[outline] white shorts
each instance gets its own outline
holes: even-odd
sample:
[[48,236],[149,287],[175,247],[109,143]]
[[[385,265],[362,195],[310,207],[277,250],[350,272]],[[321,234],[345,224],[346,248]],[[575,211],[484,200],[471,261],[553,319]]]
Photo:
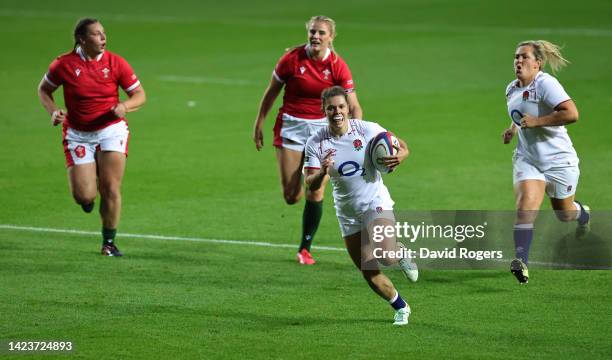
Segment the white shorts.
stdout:
[[555,167],[540,172],[540,170],[523,157],[515,157],[513,160],[513,183],[515,186],[518,182],[526,180],[541,180],[546,182],[546,193],[550,198],[559,199],[565,199],[575,194],[578,183],[580,173],[578,165]]
[[299,118],[283,113],[282,116],[282,123],[279,135],[282,142],[282,147],[292,150],[303,152],[308,138],[321,128],[327,126],[328,122],[326,118],[310,120]]
[[68,127],[64,127],[63,132],[63,144],[67,167],[95,162],[95,157],[96,151],[112,151],[124,153],[127,157],[128,150],[129,132],[126,122],[122,120],[105,128],[95,131],[81,131]]
[[390,197],[387,193],[376,197],[369,205],[367,210],[362,215],[356,216],[346,216],[337,212],[337,216],[342,237],[352,235],[361,231],[370,223],[376,219],[384,218],[395,221],[393,210],[394,201]]

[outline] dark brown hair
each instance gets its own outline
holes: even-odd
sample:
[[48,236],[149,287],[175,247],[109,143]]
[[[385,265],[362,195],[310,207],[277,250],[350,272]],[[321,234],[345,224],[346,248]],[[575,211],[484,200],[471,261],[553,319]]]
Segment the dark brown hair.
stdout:
[[77,23],[74,30],[74,35],[73,33],[75,43],[74,44],[74,48],[76,48],[79,44],[79,40],[84,37],[87,33],[88,29],[88,26],[92,24],[99,23],[99,20],[92,18],[81,18]]
[[337,96],[343,96],[348,104],[348,96],[345,90],[345,89],[340,86],[333,86],[328,88],[324,89],[321,95],[322,107],[323,111],[325,111],[325,104],[327,99]]

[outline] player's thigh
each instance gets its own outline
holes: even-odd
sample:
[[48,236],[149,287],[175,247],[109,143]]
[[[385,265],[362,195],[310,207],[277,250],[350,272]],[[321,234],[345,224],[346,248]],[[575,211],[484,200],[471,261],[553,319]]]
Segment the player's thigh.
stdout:
[[396,236],[396,223],[394,214],[392,210],[380,210],[378,211],[369,211],[366,220],[366,225],[368,232],[368,238],[369,248],[372,256],[383,265],[390,266],[397,263],[396,252],[404,246],[398,244]]
[[533,223],[537,216],[544,197],[546,184],[543,180],[524,180],[515,184],[515,188],[517,216],[516,223],[521,224]]
[[519,156],[515,156],[513,159],[513,180],[516,204],[516,208],[519,210],[538,210],[543,200],[546,186],[546,178],[544,174],[526,158]]
[[343,236],[348,253],[355,266],[362,272],[370,270],[375,271],[379,271],[378,263],[371,253],[373,253],[371,244],[362,238],[363,233],[360,231],[352,234]]
[[71,191],[76,200],[91,201],[96,198],[97,190],[97,185],[96,162],[91,162],[82,164],[70,166],[67,170],[68,178]]
[[361,254],[362,252],[362,235],[361,231],[344,236],[345,245],[350,257],[354,264],[357,268],[361,268],[362,260]]
[[97,156],[98,169],[98,173],[100,185],[100,191],[117,191],[120,187],[125,172],[126,156],[124,153],[115,151],[100,151]]
[[290,190],[301,190],[302,169],[303,157],[303,152],[284,148],[276,148],[276,154],[282,186],[285,191]]
[[396,243],[395,230],[396,221],[395,214],[393,210],[394,202],[389,193],[386,187],[382,187],[377,195],[368,205],[367,210],[363,216],[364,226],[368,231],[369,239],[375,246],[382,247],[386,250],[394,248]]
[[385,214],[381,213],[377,216],[373,217],[368,221],[367,225],[369,240],[372,244],[372,246],[379,248],[386,251],[395,250],[397,245],[396,234],[396,221],[391,210],[390,214]]
[[96,154],[98,169],[100,192],[114,191],[118,191],[124,175],[129,138],[129,130],[125,121],[120,121],[97,132],[97,139],[99,143],[99,150]]
[[515,184],[514,191],[515,189],[517,215],[516,224],[524,224],[533,223],[537,217],[539,209],[542,203],[544,197],[546,185],[545,181],[539,180],[524,180]]

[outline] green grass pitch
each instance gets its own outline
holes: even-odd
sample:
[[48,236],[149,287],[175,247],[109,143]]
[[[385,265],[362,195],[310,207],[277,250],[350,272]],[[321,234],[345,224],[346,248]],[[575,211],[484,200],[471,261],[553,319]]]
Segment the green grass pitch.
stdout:
[[[252,121],[274,65],[286,48],[306,41],[303,23],[314,14],[327,14],[339,23],[335,47],[351,67],[365,118],[380,123],[406,140],[413,154],[396,172],[384,178],[399,210],[460,209],[511,210],[513,206],[511,175],[511,146],[501,145],[501,131],[509,124],[503,92],[512,75],[513,48],[520,40],[545,39],[564,45],[564,54],[573,63],[557,76],[581,111],[580,121],[567,127],[582,162],[578,198],[599,210],[612,210],[612,155],[609,138],[612,107],[612,77],[609,67],[612,56],[612,4],[604,1],[544,1],[528,4],[487,1],[364,1],[345,2],[153,1],[60,2],[3,0],[0,4],[0,76],[2,80],[0,130],[0,225],[99,232],[97,214],[85,215],[69,196],[59,129],[52,127],[36,96],[36,86],[54,57],[71,49],[71,30],[80,16],[98,16],[107,30],[109,49],[125,57],[135,69],[149,97],[145,108],[128,116],[132,136],[123,193],[124,205],[118,243],[127,256],[119,260],[98,256],[99,239],[96,235],[15,230],[0,226],[0,339],[71,339],[76,345],[71,358],[93,359],[246,358],[612,358],[610,298],[612,279],[610,271],[538,271],[528,286],[519,287],[508,271],[423,271],[417,284],[408,284],[397,271],[388,273],[414,310],[409,327],[391,327],[392,310],[369,290],[344,251],[316,250],[317,266],[305,268],[294,264],[294,248],[279,245],[299,243],[302,203],[292,207],[283,204],[271,140],[275,111],[267,117],[264,151],[257,153],[251,140]],[[314,245],[338,248],[343,247],[328,191],[322,223]],[[173,237],[268,242],[278,247],[121,237],[121,232]]]

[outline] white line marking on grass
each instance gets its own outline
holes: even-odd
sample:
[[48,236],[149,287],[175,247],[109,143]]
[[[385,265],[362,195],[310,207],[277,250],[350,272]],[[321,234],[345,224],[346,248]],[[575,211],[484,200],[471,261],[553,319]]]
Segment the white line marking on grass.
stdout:
[[[223,244],[246,245],[266,247],[287,248],[296,248],[297,244],[278,244],[266,242],[235,240],[216,239],[189,237],[183,237],[159,235],[139,234],[133,234],[120,232],[120,237],[121,237],[161,240],[184,241]],[[88,231],[69,229],[44,228],[36,227],[9,225],[11,224],[0,224],[0,229],[36,232],[38,232],[72,234],[92,236],[100,236],[100,232]],[[319,250],[338,251],[347,251],[343,248],[322,246],[314,246],[312,247]]]
[[182,83],[203,84],[240,85],[244,86],[253,85],[261,85],[255,82],[254,81],[227,78],[201,77],[197,76],[183,76],[163,75],[158,77],[161,81]]
[[[295,248],[296,244],[278,244],[266,242],[239,240],[211,239],[207,238],[183,237],[160,235],[122,233],[120,233],[120,237],[147,239],[160,240],[183,241],[222,244],[243,245],[279,248]],[[70,229],[44,228],[38,227],[20,226],[8,224],[0,224],[0,229],[35,232],[58,233],[83,235],[92,236],[100,236],[99,232]],[[608,270],[612,268],[608,266],[602,266],[594,267],[581,265],[553,263],[545,262],[531,261],[530,263],[535,265],[551,267],[560,267],[574,269],[595,269]],[[314,249],[332,251],[346,251],[345,248],[322,246],[313,246]],[[511,260],[495,259],[491,259],[500,262],[509,263]]]

